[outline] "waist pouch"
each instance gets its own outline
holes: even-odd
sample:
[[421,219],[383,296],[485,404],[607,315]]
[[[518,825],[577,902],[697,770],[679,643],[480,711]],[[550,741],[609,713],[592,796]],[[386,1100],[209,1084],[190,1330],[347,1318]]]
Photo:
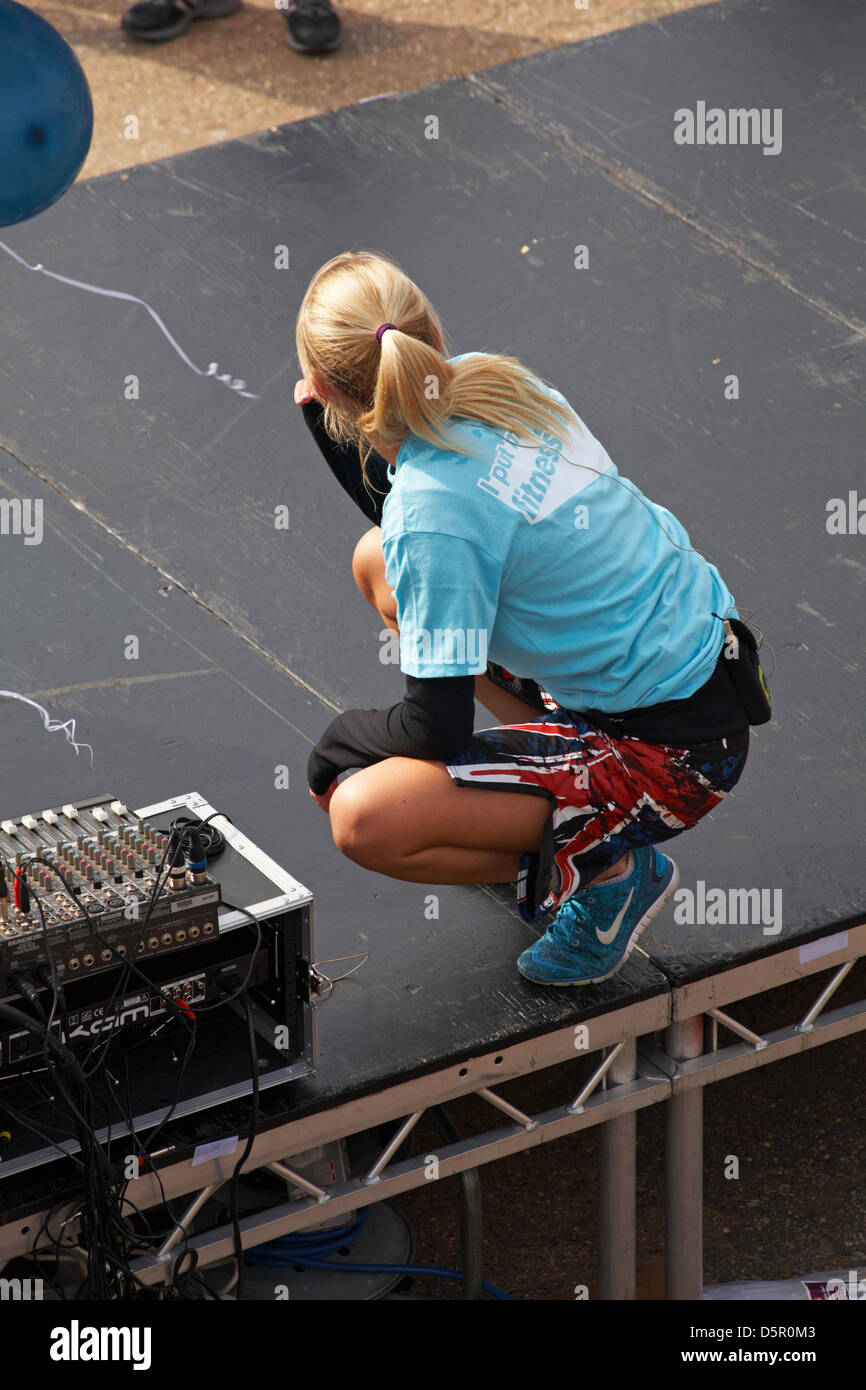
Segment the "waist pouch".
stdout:
[[728,664],[728,674],[746,713],[750,726],[759,725],[768,722],[771,717],[771,698],[766,679],[758,655],[757,643],[753,633],[740,619],[725,620],[726,636],[724,654]]
[[[615,737],[631,736],[652,743],[665,743],[680,746],[711,741],[741,733],[751,725],[767,722],[771,716],[769,693],[757,653],[757,643],[750,629],[739,619],[725,620],[725,638],[712,674],[702,687],[687,698],[614,713],[587,709],[575,712],[603,731]],[[540,710],[547,710],[537,682],[512,676],[493,663],[488,663],[487,675],[497,685]]]

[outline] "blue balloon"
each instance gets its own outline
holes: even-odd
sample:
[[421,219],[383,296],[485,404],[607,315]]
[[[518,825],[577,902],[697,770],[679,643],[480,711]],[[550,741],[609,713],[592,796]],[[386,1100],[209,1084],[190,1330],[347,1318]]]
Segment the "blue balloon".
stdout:
[[83,71],[71,47],[47,21],[13,0],[0,0],[0,226],[10,226],[39,214],[60,198],[72,184],[89,151],[93,128],[93,110],[89,88]]

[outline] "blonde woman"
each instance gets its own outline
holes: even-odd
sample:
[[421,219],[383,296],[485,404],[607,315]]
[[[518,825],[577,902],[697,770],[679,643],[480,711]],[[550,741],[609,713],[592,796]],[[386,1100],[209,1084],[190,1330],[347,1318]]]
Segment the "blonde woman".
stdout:
[[[699,822],[736,784],[746,761],[750,724],[767,719],[752,635],[738,619],[732,596],[715,567],[691,548],[681,523],[625,480],[567,400],[513,357],[473,352],[450,358],[438,314],[422,291],[385,255],[361,252],[338,255],[314,274],[299,310],[295,340],[302,373],[294,396],[333,474],[373,524],[356,546],[354,580],[388,628],[398,633],[406,696],[389,710],[351,710],[331,722],[309,759],[310,794],[329,815],[335,844],[352,861],[390,877],[428,884],[516,883],[519,912],[530,924],[548,918],[547,930],[516,962],[522,975],[541,985],[578,985],[601,981],[619,970],[644,928],[675,892],[679,871],[655,846]],[[496,717],[497,727],[473,733],[476,698]]]

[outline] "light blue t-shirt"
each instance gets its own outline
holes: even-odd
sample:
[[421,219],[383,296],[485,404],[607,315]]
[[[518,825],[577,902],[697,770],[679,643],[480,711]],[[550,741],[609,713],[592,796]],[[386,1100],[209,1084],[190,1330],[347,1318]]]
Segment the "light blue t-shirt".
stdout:
[[[402,672],[419,678],[484,674],[488,658],[516,676],[535,679],[563,709],[614,712],[688,697],[710,678],[725,635],[716,615],[737,616],[734,600],[714,565],[690,550],[688,533],[670,512],[646,498],[632,482],[623,479],[600,443],[572,410],[575,425],[559,439],[535,430],[532,440],[465,420],[450,420],[446,429],[472,449],[471,457],[436,447],[411,434],[401,444],[383,508],[382,537],[386,577],[396,596]],[[564,396],[539,382],[546,393],[567,406]]]

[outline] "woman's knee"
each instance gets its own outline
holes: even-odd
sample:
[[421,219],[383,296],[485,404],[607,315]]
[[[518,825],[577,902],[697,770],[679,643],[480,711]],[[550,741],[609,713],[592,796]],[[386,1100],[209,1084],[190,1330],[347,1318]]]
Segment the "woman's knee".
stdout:
[[333,794],[329,809],[332,835],[336,846],[343,855],[363,867],[373,868],[381,860],[383,847],[381,825],[377,825],[376,807],[364,793],[363,788],[353,784],[361,780],[357,774],[339,785]]
[[352,564],[353,576],[358,587],[365,597],[370,598],[384,578],[384,558],[382,553],[381,532],[380,527],[373,527],[362,535],[354,550]]
[[396,630],[397,608],[393,593],[387,583],[380,527],[374,527],[363,535],[355,548],[352,565],[355,581],[361,593],[383,618],[388,626]]

